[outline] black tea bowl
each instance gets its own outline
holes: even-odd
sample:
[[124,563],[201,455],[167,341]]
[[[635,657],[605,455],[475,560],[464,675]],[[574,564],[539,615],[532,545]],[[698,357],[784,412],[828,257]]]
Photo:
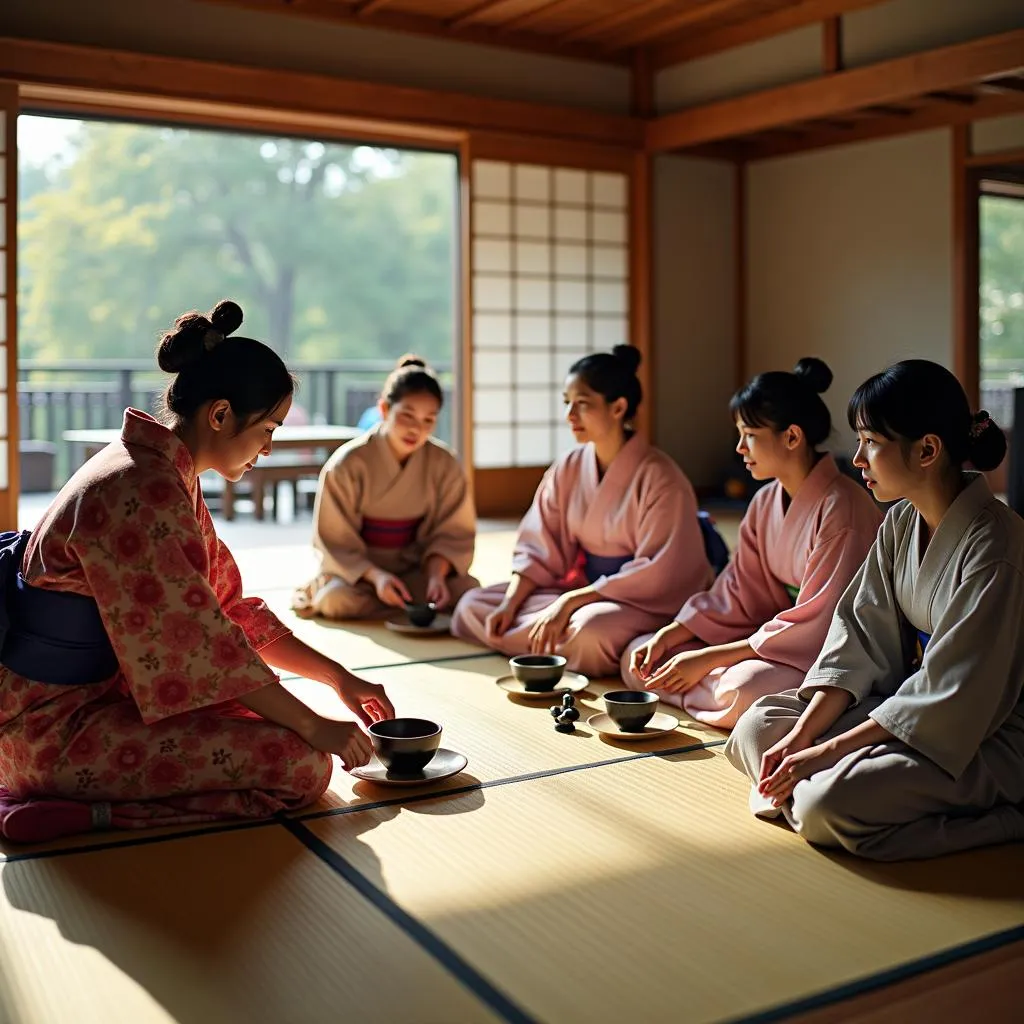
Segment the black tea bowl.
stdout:
[[421,627],[429,627],[435,620],[437,613],[436,605],[431,602],[424,603],[410,602],[406,602],[406,609],[409,620],[414,626]]
[[561,655],[522,655],[511,658],[509,662],[513,676],[528,690],[540,692],[554,689],[562,677],[568,660]]
[[623,732],[642,732],[657,710],[659,703],[658,695],[652,692],[629,690],[610,691],[604,695],[605,710],[610,717]]
[[397,718],[374,723],[368,730],[375,753],[389,775],[400,776],[414,776],[421,773],[433,758],[440,742],[442,727],[436,723],[428,720],[415,718]]

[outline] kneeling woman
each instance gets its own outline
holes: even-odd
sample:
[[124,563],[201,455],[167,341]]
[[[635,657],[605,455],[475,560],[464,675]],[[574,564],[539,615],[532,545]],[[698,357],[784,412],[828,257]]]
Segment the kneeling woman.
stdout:
[[612,352],[589,355],[572,364],[565,385],[566,416],[577,441],[583,443],[549,467],[517,535],[511,583],[470,591],[457,606],[452,629],[455,634],[512,655],[557,652],[567,657],[569,668],[594,676],[613,674],[626,642],[639,631],[652,628],[690,594],[706,586],[711,576],[692,486],[675,463],[629,429],[641,399],[638,349],[620,345]]
[[125,412],[122,436],[75,472],[32,533],[4,534],[0,554],[0,590],[9,624],[0,654],[0,835],[15,841],[36,841],[102,826],[139,827],[267,815],[312,803],[328,786],[334,753],[348,769],[367,763],[371,746],[358,724],[322,718],[282,687],[271,666],[325,683],[365,725],[394,714],[383,688],[358,678],[296,639],[259,598],[244,598],[237,565],[215,532],[197,480],[208,469],[235,481],[272,447],[273,433],[292,404],[293,380],[276,353],[256,340],[225,337],[241,324],[241,309],[224,301],[209,315],[185,314],[159,344],[158,364],[176,375],[166,391],[164,424],[132,408]]
[[738,548],[730,564],[709,591],[692,596],[669,626],[633,642],[623,660],[622,673],[627,686],[652,689],[703,722],[728,730],[758,697],[797,687],[820,650],[838,600],[867,555],[882,517],[870,494],[840,472],[831,456],[816,450],[831,432],[831,417],[820,395],[831,384],[832,374],[821,360],[803,359],[793,373],[771,372],[760,375],[735,395],[730,406],[739,434],[738,450],[755,480],[774,479],[756,494],[740,526]]
[[433,602],[442,610],[479,582],[468,575],[475,544],[475,514],[466,475],[450,449],[431,437],[444,399],[438,379],[417,356],[405,356],[386,381],[379,402],[381,423],[339,449],[322,469],[314,514],[314,544],[321,557],[321,573],[294,594],[293,609],[302,616],[344,619],[369,617],[412,600]]
[[1024,637],[1024,522],[993,495],[983,475],[963,470],[966,461],[982,471],[996,468],[1006,451],[1004,435],[984,412],[972,417],[962,387],[948,370],[932,362],[913,360],[897,364],[863,384],[850,403],[850,421],[860,437],[855,462],[880,501],[903,500],[889,511],[868,559],[837,607],[823,650],[797,691],[761,699],[741,718],[726,747],[730,760],[752,780],[751,810],[764,817],[783,815],[807,841],[879,860],[931,857],[987,844],[1024,839]]

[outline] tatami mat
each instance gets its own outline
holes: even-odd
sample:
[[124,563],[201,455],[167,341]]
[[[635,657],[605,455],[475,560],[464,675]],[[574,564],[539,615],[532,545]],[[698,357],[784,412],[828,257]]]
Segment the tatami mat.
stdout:
[[[581,717],[574,734],[556,733],[548,708],[559,700],[554,697],[530,701],[510,696],[496,685],[496,679],[509,671],[506,658],[496,656],[440,664],[414,664],[365,672],[366,677],[384,685],[400,716],[428,718],[443,725],[442,746],[465,754],[470,762],[465,772],[451,779],[410,791],[360,782],[338,769],[335,773],[330,793],[314,811],[300,814],[318,813],[328,806],[339,807],[446,790],[613,759],[660,752],[724,739],[723,733],[692,721],[681,712],[666,708],[680,719],[680,728],[660,739],[628,742],[606,741],[586,725],[586,717],[602,709],[600,695],[614,684],[596,681],[576,697]],[[324,714],[339,716],[339,703],[332,692],[305,681],[288,681],[287,686]]]
[[721,1021],[762,1013],[992,935],[1024,925],[1024,888],[1020,846],[987,850],[929,863],[878,866],[814,850],[785,828],[756,821],[746,811],[746,785],[720,752],[706,751],[625,762],[401,808],[391,807],[308,822],[309,829],[505,990],[513,992],[526,1011],[543,1021]]
[[[235,1024],[319,1024],[324,1021],[397,1022],[493,1022],[501,1019],[433,956],[278,825],[266,830],[0,866],[0,1020],[28,1024]],[[368,829],[378,822],[365,818]]]

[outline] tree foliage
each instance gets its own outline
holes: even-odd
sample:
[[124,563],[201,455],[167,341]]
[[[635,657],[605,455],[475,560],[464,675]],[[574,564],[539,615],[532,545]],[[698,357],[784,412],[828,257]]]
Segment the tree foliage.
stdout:
[[394,358],[412,349],[439,363],[451,361],[454,331],[456,167],[454,157],[304,140],[87,120],[72,133],[65,153],[40,168],[22,160],[19,301],[21,352],[26,358],[144,358],[152,353],[155,339],[184,309],[209,307],[221,297],[235,298],[247,313],[243,333],[268,341],[282,354],[301,359]]
[[[981,280],[980,295],[981,351],[983,364],[998,361],[1013,362],[1016,372],[1024,372],[1024,199],[984,196],[981,202]],[[999,372],[990,372],[986,376],[997,377]]]

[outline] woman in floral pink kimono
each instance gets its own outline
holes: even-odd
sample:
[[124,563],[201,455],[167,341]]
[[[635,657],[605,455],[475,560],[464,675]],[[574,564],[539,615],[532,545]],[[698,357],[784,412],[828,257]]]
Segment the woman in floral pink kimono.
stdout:
[[243,320],[238,305],[223,301],[208,315],[186,313],[160,343],[157,362],[174,377],[165,394],[163,423],[133,409],[126,410],[122,436],[83,466],[64,487],[34,531],[0,538],[0,754],[0,835],[12,841],[36,841],[101,827],[143,827],[239,817],[258,818],[311,803],[327,788],[335,753],[347,770],[368,762],[370,742],[356,723],[321,718],[282,686],[271,665],[328,684],[364,725],[394,715],[383,688],[358,678],[295,638],[259,598],[245,598],[235,561],[216,534],[198,484],[199,473],[212,469],[235,481],[271,450],[273,430],[282,423],[291,404],[294,381],[279,357],[259,341],[230,335]]

